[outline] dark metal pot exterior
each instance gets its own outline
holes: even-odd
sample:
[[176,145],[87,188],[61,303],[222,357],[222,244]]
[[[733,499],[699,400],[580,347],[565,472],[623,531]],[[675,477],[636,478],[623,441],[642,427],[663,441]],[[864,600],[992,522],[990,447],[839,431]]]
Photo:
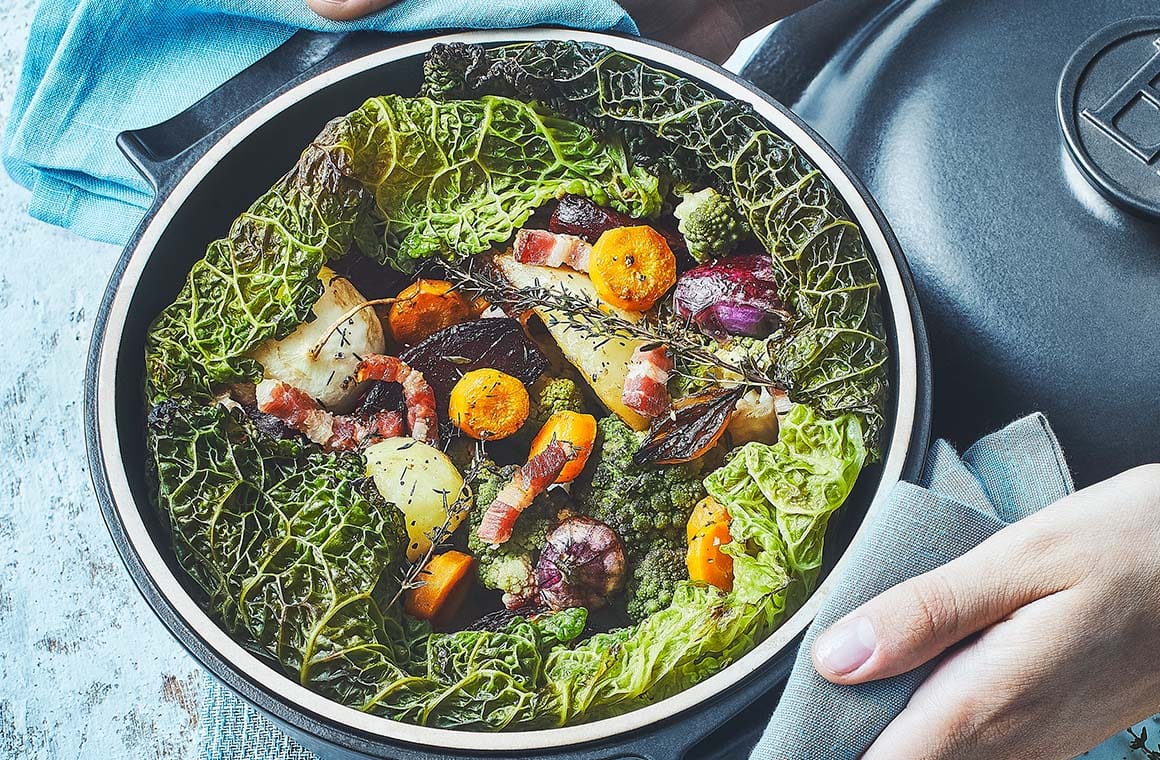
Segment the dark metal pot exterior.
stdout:
[[[1160,339],[1160,222],[1138,197],[1160,198],[1160,156],[1132,149],[1160,140],[1160,121],[1146,91],[1160,74],[1160,6],[1153,0],[826,0],[781,24],[743,74],[791,107],[837,149],[868,186],[889,217],[912,265],[930,331],[936,387],[934,433],[965,445],[1023,413],[1044,411],[1068,454],[1077,485],[1084,486],[1139,464],[1160,461],[1160,374],[1156,370]],[[1097,129],[1095,115],[1107,111],[1135,135],[1115,135]],[[1129,184],[1137,197],[1126,197],[1116,185]]]
[[[121,146],[158,190],[157,201],[128,245],[111,278],[96,325],[87,368],[85,410],[87,447],[96,493],[112,537],[135,582],[163,623],[203,666],[310,749],[327,758],[395,758],[546,757],[583,759],[630,757],[656,760],[683,757],[700,741],[713,758],[730,746],[744,746],[746,731],[728,721],[752,704],[769,705],[792,663],[798,640],[790,640],[731,687],[694,710],[682,708],[621,733],[553,747],[527,745],[502,749],[455,749],[459,742],[448,739],[442,747],[385,737],[377,731],[356,728],[297,705],[283,692],[242,671],[189,622],[174,603],[175,592],[150,571],[119,510],[133,508],[153,543],[165,547],[165,530],[147,496],[142,418],[142,351],[147,324],[176,294],[191,264],[230,221],[278,177],[329,118],[356,108],[367,96],[381,92],[414,93],[420,80],[419,53],[336,79],[288,106],[238,140],[232,129],[267,102],[297,86],[400,42],[398,36],[301,34],[183,114],[162,125],[122,136]],[[931,393],[927,344],[919,307],[903,255],[875,203],[830,150],[785,109],[750,89],[748,97],[771,107],[814,142],[851,184],[853,197],[861,199],[883,237],[888,263],[899,279],[893,303],[907,319],[905,351],[914,355],[904,374],[898,364],[898,328],[888,310],[893,365],[892,388],[911,387],[913,408],[902,409],[905,429],[896,431],[905,453],[893,477],[916,478],[928,442]],[[828,538],[827,574],[861,526],[882,477],[880,466],[867,470],[847,505],[833,520]],[[645,49],[692,66],[710,65],[665,46],[648,43]],[[512,41],[536,38],[536,31],[500,34],[491,39]],[[176,579],[182,577],[171,552],[157,551]],[[195,166],[205,171],[186,191],[177,192]],[[203,157],[216,150],[215,165],[207,170]],[[126,480],[130,494],[115,494],[119,481]],[[714,66],[722,81],[742,82]],[[618,38],[599,35],[584,36],[615,44]],[[121,286],[129,271],[134,279],[131,291]],[[158,233],[153,222],[165,215],[164,229]],[[752,715],[742,723],[752,729]]]

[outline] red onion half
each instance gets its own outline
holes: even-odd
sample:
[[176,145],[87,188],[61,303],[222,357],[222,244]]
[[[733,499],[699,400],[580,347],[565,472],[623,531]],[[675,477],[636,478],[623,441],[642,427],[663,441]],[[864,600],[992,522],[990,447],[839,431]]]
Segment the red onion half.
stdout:
[[608,597],[623,585],[625,568],[624,550],[619,538],[613,530],[603,523],[586,517],[576,516],[565,520],[549,535],[536,567],[537,582],[543,603],[553,610],[561,610],[576,607],[599,608],[607,602]]
[[769,255],[737,255],[695,267],[681,276],[676,284],[673,297],[674,309],[679,316],[690,320],[706,334],[721,340],[729,336],[767,337],[792,316],[781,298]]

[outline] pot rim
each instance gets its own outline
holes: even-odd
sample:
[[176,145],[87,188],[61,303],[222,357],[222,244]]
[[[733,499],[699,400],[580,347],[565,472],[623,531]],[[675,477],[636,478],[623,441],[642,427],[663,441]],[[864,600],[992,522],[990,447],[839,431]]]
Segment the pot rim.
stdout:
[[[741,682],[790,644],[811,622],[881,508],[891,487],[901,479],[914,452],[916,424],[926,425],[926,415],[920,407],[920,376],[919,339],[922,334],[920,318],[912,314],[907,275],[895,257],[896,242],[867,192],[824,142],[788,111],[755,88],[713,64],[659,43],[602,33],[546,28],[462,32],[428,37],[372,53],[313,76],[256,109],[224,134],[192,165],[146,221],[111,280],[91,348],[86,404],[89,453],[95,485],[110,528],[126,561],[130,552],[147,577],[133,577],[152,605],[164,604],[177,621],[162,620],[188,649],[187,635],[194,635],[207,650],[194,655],[215,674],[221,666],[242,677],[258,691],[244,695],[253,702],[262,695],[292,709],[275,713],[291,724],[303,716],[371,737],[454,751],[512,751],[555,748],[596,742],[657,724],[699,704]],[[878,486],[859,528],[833,570],[802,607],[761,643],[722,671],[692,687],[656,703],[618,716],[561,728],[493,733],[424,727],[364,713],[311,692],[239,645],[202,610],[171,570],[150,535],[133,495],[120,449],[115,400],[118,356],[131,298],[158,241],[183,203],[218,162],[252,133],[303,98],[354,75],[422,53],[438,43],[455,42],[495,44],[547,39],[597,42],[686,75],[751,106],[778,131],[799,147],[834,185],[858,223],[877,263],[885,303],[895,327],[894,358],[898,368],[893,433],[887,445]]]

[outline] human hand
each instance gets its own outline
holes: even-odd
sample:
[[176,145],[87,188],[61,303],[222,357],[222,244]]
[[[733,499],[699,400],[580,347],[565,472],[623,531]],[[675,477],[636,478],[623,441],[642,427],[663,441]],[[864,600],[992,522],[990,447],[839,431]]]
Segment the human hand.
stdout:
[[1092,748],[1110,735],[1160,710],[1160,464],[1140,467],[1076,493],[1002,531],[967,554],[934,571],[898,585],[849,614],[817,638],[813,651],[814,665],[823,677],[838,684],[857,684],[903,673],[951,650],[864,756],[862,760],[1066,760]]
[[[670,44],[714,61],[724,61],[742,39],[776,20],[812,4],[813,0],[621,0],[621,4],[637,22],[642,35]],[[308,6],[321,16],[335,20],[349,20],[370,14],[393,4],[399,0],[306,0]]]

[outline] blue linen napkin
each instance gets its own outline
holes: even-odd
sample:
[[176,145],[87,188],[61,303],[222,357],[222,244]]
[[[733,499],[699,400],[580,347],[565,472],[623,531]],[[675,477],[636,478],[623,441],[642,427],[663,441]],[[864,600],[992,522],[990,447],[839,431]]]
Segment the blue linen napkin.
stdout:
[[[1005,526],[1032,514],[1075,490],[1062,450],[1044,416],[1036,413],[980,440],[960,457],[946,441],[937,441],[930,450],[919,484],[900,483],[875,522],[807,634],[778,707],[750,760],[856,760],[906,705],[910,697],[933,668],[933,663],[893,678],[856,686],[836,686],[818,676],[809,653],[818,634],[866,601],[902,581],[938,567],[970,550]],[[1119,760],[1127,756],[1127,734],[1114,738],[1085,757]]]
[[936,568],[970,550],[1007,525],[1032,514],[1075,490],[1061,449],[1044,416],[1034,413],[983,439],[959,456],[948,442],[940,440],[931,445],[919,484],[900,483],[852,556],[843,574],[807,633],[780,703],[750,760],[856,760],[902,709],[933,667],[933,663],[889,679],[856,686],[836,686],[818,676],[809,653],[818,634],[863,603],[900,582]]
[[21,77],[4,136],[3,163],[14,180],[32,191],[30,212],[34,217],[104,242],[124,244],[151,201],[150,189],[118,151],[113,140],[123,130],[147,127],[170,118],[287,40],[299,27],[329,32],[370,29],[393,32],[472,28],[504,28],[545,25],[636,33],[636,25],[614,0],[406,0],[357,22],[331,23],[314,14],[299,0],[43,0],[34,19]]

